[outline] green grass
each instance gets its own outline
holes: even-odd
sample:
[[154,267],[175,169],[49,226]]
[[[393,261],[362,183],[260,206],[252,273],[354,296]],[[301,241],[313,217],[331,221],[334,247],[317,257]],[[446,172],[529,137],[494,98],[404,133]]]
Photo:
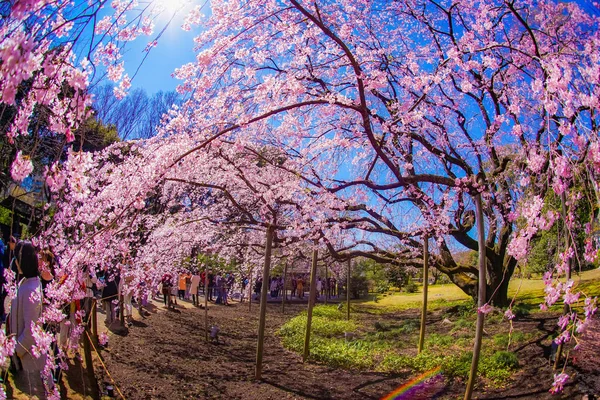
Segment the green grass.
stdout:
[[[373,301],[368,301],[361,304],[366,306],[375,306],[384,308],[391,307],[399,309],[419,308],[423,297],[421,285],[416,293],[398,293],[388,296],[379,298],[377,303]],[[437,285],[429,286],[428,298],[430,303],[446,303],[458,300],[465,300],[469,298],[467,295],[454,284],[446,284],[444,285]]]
[[[383,313],[405,310],[413,308],[420,308],[422,303],[422,285],[416,293],[400,293],[378,298],[377,302],[373,301],[366,301],[355,306],[362,308],[371,313],[378,313],[375,309],[379,309]],[[540,279],[522,279],[514,278],[510,283],[508,292],[509,298],[514,297],[520,303],[538,306],[544,299],[544,282]],[[455,284],[429,285],[428,298],[428,309],[432,310],[462,304],[464,300],[471,299],[459,288]],[[572,275],[576,286],[587,294],[593,296],[600,296],[600,268]]]
[[[395,294],[381,297],[378,303],[371,301],[353,303],[353,320],[345,321],[346,314],[335,307],[323,305],[314,307],[309,359],[335,367],[350,369],[372,370],[389,373],[412,372],[423,372],[439,366],[447,377],[467,378],[470,369],[476,313],[474,302],[454,285],[437,285],[431,287],[429,310],[440,308],[445,310],[441,317],[450,319],[451,326],[439,325],[436,330],[426,332],[424,351],[417,355],[416,346],[418,339],[419,323],[418,318],[410,317],[399,320],[384,314],[410,309],[420,309],[422,293],[410,294]],[[491,385],[500,386],[507,383],[519,367],[517,355],[511,351],[531,340],[537,333],[516,330],[511,333],[501,311],[494,311],[486,317],[486,328],[490,334],[484,336],[478,372]],[[522,316],[539,309],[544,297],[542,280],[516,280],[510,284],[509,294],[517,297],[513,307],[515,314]],[[300,353],[303,349],[307,313],[301,313],[284,324],[278,332],[285,347]],[[588,295],[600,295],[600,268],[574,276],[577,287]],[[344,337],[344,332],[352,332],[356,336],[348,342]],[[375,322],[373,316],[381,315]],[[562,303],[555,307],[561,309]]]

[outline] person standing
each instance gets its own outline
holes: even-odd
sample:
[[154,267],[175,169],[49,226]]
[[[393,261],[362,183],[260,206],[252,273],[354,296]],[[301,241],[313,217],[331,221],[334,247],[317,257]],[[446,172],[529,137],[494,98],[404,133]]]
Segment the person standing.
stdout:
[[45,389],[41,376],[46,360],[46,355],[42,354],[37,358],[33,356],[33,348],[35,341],[32,326],[41,325],[38,321],[41,316],[43,296],[41,281],[39,277],[39,269],[37,253],[35,247],[29,242],[19,242],[15,249],[15,263],[18,271],[22,278],[18,284],[17,295],[12,301],[11,305],[9,333],[15,335],[16,341],[15,356],[20,362],[22,370],[15,374],[15,386],[24,393],[30,396],[37,396],[45,399]]
[[258,300],[260,301],[260,297],[263,281],[262,283],[262,278],[259,277],[255,282],[254,287],[254,291]]
[[298,297],[301,299],[303,299],[304,291],[304,281],[302,276],[300,276],[297,280],[297,289]]
[[181,301],[185,299],[186,285],[187,273],[182,273],[179,275],[178,284],[178,297]]
[[167,273],[166,273],[162,276],[161,281],[163,299],[165,307],[170,308],[171,304],[171,291],[173,284],[173,279],[171,274]]
[[200,282],[200,278],[201,278],[197,271],[195,271],[191,278],[190,288],[190,292],[192,299],[193,304],[198,307],[199,303],[198,294],[198,290]]
[[322,281],[320,277],[318,277],[316,283],[316,292],[315,294],[317,300],[319,298],[321,293],[323,289]]
[[273,277],[272,279],[271,277],[270,288],[270,294],[271,298],[276,298],[277,296],[278,283],[278,279],[277,277]]
[[297,279],[294,277],[292,277],[291,282],[291,296],[292,298],[296,296],[297,286]]
[[217,273],[214,280],[214,290],[216,291],[217,297],[215,303],[217,304],[221,304],[222,302],[222,285],[224,284],[224,280],[223,276],[222,278],[220,273]]
[[228,305],[228,295],[229,287],[228,282],[230,282],[229,275],[230,274],[226,274],[221,280],[221,300],[223,305]]
[[114,276],[112,272],[106,271],[104,277],[105,275],[105,285],[103,289],[102,294],[103,307],[106,314],[106,318],[105,322],[108,327],[116,320],[116,306],[114,302],[118,297],[118,288],[120,280],[118,275]]
[[206,275],[206,270],[202,270],[201,274],[200,275],[200,287],[202,291],[202,293],[205,297],[207,294],[206,292],[205,294],[205,283]]
[[207,277],[208,281],[208,301],[213,301],[213,295],[215,284],[215,279],[212,270],[209,270]]
[[119,290],[119,294],[123,296],[123,311],[125,320],[128,326],[131,326],[133,323],[133,307],[132,305],[133,289],[131,286],[134,280],[134,276],[130,273],[124,273],[124,279],[120,280]]

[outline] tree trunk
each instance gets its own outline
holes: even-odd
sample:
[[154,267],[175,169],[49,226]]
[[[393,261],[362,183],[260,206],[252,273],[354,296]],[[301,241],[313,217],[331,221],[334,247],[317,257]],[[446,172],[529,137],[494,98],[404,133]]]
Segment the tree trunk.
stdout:
[[[492,305],[502,308],[508,306],[510,302],[508,296],[508,288],[510,280],[513,275],[516,265],[516,260],[509,256],[507,261],[503,263],[496,261],[499,257],[493,257],[496,259],[493,264],[488,257],[487,262],[487,273],[489,280],[488,282],[486,278],[486,300]],[[457,272],[451,267],[442,266],[441,262],[448,263],[445,265],[452,265],[445,257],[439,257],[443,260],[437,260],[435,267],[449,277],[451,281],[473,299],[477,304],[478,298],[478,279],[471,274],[463,271]],[[459,267],[454,264],[457,269]]]

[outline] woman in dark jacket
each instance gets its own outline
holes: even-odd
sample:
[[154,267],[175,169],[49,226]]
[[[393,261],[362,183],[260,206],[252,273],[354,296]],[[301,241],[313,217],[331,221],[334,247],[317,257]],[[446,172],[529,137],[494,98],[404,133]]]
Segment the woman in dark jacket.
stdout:
[[110,271],[106,271],[105,276],[105,285],[103,289],[102,294],[103,307],[106,314],[106,321],[107,326],[113,323],[116,319],[116,307],[113,301],[118,299],[118,291],[119,277],[118,275],[114,276]]

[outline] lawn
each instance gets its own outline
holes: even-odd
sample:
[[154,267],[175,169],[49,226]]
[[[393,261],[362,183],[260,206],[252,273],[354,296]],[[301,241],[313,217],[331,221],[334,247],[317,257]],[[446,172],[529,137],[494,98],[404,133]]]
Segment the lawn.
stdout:
[[[516,302],[532,305],[542,303],[544,296],[544,282],[540,279],[520,279],[514,278],[509,286],[509,296],[513,298],[516,294]],[[376,301],[368,301],[360,304],[369,307],[380,307],[384,309],[395,309],[402,310],[420,307],[422,300],[422,286],[419,286],[418,292],[414,293],[394,293],[390,295],[378,295]],[[467,295],[454,284],[429,285],[428,299],[432,310],[461,300],[470,299]],[[594,296],[600,295],[600,268],[592,270],[585,271],[580,274],[574,274],[573,279],[575,283],[584,293]]]
[[[310,359],[331,367],[355,370],[366,370],[396,374],[415,374],[439,368],[445,377],[456,380],[449,386],[455,390],[468,376],[471,360],[476,312],[472,300],[454,285],[435,285],[430,287],[428,309],[431,314],[428,324],[424,351],[417,355],[416,346],[418,341],[420,308],[422,300],[422,292],[381,295],[375,300],[352,303],[352,319],[346,322],[346,313],[334,305],[322,305],[315,308],[310,346]],[[544,297],[544,285],[542,279],[514,279],[509,288],[509,296],[515,296],[514,311],[517,317],[511,324],[504,317],[503,310],[495,310],[486,317],[482,354],[479,366],[479,375],[486,390],[499,392],[513,385],[513,390],[529,383],[532,376],[537,376],[540,362],[544,365],[544,374],[551,376],[552,370],[547,360],[553,338],[556,334],[556,319],[561,312],[563,304],[559,301],[550,311],[541,312],[539,306]],[[305,311],[289,320],[278,331],[284,347],[299,353],[303,350],[306,315]],[[573,276],[576,286],[588,295],[600,296],[600,268]],[[540,384],[548,386],[550,381],[546,380]]]

